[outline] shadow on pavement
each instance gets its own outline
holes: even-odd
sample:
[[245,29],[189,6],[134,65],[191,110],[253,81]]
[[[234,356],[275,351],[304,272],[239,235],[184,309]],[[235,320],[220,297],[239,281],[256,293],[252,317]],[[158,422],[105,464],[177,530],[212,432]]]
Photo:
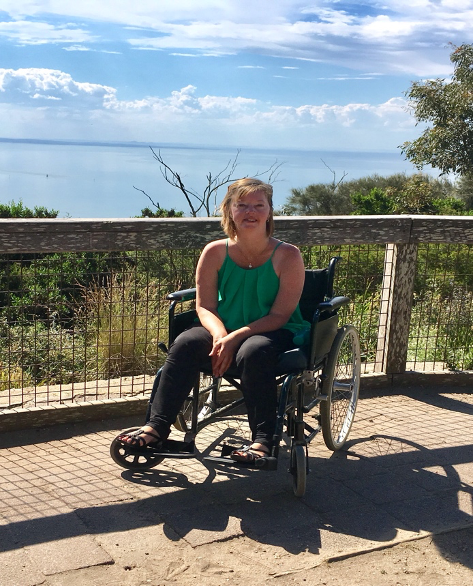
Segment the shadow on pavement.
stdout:
[[[293,496],[288,479],[288,451],[283,447],[278,472],[254,471],[230,468],[220,470],[208,469],[208,478],[200,483],[192,482],[186,474],[160,467],[140,472],[123,471],[122,479],[143,488],[143,497],[137,501],[124,495],[126,501],[79,508],[63,513],[14,522],[3,526],[0,535],[0,550],[7,551],[34,544],[54,541],[84,534],[100,534],[160,526],[167,540],[176,541],[184,538],[194,546],[243,535],[261,543],[280,547],[293,554],[305,552],[319,554],[324,536],[352,536],[357,545],[367,540],[382,544],[395,539],[402,531],[435,533],[434,540],[443,556],[449,556],[472,568],[472,549],[448,550],[444,532],[472,525],[472,516],[468,513],[472,500],[472,488],[461,480],[457,467],[472,463],[472,444],[428,448],[401,435],[375,434],[351,439],[343,450],[327,458],[310,455],[310,473],[306,495],[299,500]],[[465,404],[436,394],[432,396],[416,394],[416,400],[464,413]],[[70,437],[71,427],[67,429],[30,432],[32,443]],[[82,424],[82,430],[106,430],[107,424]],[[149,496],[150,488],[162,489],[161,494]],[[28,436],[23,433],[24,446]],[[104,473],[104,484],[109,473]]]

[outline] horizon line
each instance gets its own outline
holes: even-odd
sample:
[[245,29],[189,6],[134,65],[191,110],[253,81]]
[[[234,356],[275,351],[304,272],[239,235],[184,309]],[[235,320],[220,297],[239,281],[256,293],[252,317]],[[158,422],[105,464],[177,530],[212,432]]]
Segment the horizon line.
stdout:
[[210,150],[221,149],[242,151],[242,150],[265,151],[285,151],[306,152],[329,153],[367,153],[396,154],[396,150],[373,151],[361,150],[333,150],[327,151],[315,149],[281,148],[247,147],[241,147],[230,145],[208,145],[189,143],[172,143],[166,142],[162,143],[137,141],[97,141],[73,139],[57,139],[23,138],[0,137],[0,143],[46,144],[53,145],[92,146],[123,147],[146,148],[195,149]]

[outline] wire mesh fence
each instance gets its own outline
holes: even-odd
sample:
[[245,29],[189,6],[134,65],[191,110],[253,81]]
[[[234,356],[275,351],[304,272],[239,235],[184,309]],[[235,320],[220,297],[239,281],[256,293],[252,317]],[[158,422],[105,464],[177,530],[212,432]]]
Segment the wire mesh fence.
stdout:
[[472,335],[473,314],[472,309],[472,287],[473,279],[472,248],[466,245],[426,244],[418,245],[418,254],[407,362],[407,368],[415,368],[422,371],[437,369],[472,369],[473,358]]
[[[0,255],[0,410],[107,399],[149,393],[156,372],[165,359],[157,343],[167,341],[167,292],[194,286],[194,273],[200,250],[196,249],[92,253],[88,252]],[[427,244],[419,246],[408,351],[407,368],[426,371],[444,369],[472,369],[472,249],[469,245]],[[380,314],[380,300],[384,269],[385,245],[301,246],[306,268],[326,267],[332,256],[341,256],[335,283],[335,292],[350,297],[352,301],[341,314],[340,322],[354,324],[360,332],[363,374],[377,370],[376,353]]]

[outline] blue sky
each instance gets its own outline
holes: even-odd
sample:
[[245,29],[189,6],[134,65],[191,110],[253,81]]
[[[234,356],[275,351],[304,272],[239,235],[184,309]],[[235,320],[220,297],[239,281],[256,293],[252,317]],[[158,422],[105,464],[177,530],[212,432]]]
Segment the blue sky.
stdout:
[[148,143],[180,143],[240,147],[389,151],[421,134],[408,110],[404,94],[413,80],[451,76],[450,44],[472,43],[472,2],[468,0],[397,0],[357,2],[340,0],[135,0],[2,0],[0,4],[0,112],[2,137],[102,141],[136,141]]

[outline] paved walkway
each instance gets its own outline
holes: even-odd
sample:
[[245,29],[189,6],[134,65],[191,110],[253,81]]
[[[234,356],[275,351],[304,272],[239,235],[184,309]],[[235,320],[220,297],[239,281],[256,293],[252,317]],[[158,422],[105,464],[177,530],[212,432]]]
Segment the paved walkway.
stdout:
[[[109,443],[119,429],[142,423],[136,421],[111,421],[59,426],[47,429],[0,434],[0,525],[0,585],[75,584],[101,585],[180,584],[232,585],[238,579],[232,564],[236,558],[247,563],[248,576],[239,575],[239,584],[254,585],[252,569],[266,570],[269,582],[278,585],[278,577],[331,560],[472,524],[472,396],[467,388],[436,387],[395,390],[385,395],[362,394],[355,423],[344,452],[330,454],[319,435],[310,446],[310,468],[305,498],[299,499],[293,495],[288,467],[288,451],[284,446],[276,472],[213,469],[199,460],[167,460],[152,470],[134,473],[119,468],[109,457]],[[217,437],[239,436],[245,418],[239,416],[208,427],[198,437],[198,449],[206,454]],[[72,578],[77,569],[77,583],[64,583]]]

